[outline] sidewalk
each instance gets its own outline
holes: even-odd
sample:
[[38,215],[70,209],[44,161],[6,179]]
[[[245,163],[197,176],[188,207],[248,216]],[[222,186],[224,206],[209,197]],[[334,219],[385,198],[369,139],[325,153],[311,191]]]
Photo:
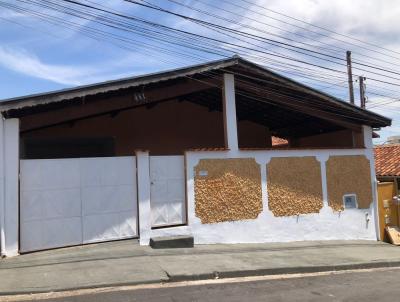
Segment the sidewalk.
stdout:
[[213,278],[217,275],[221,278],[272,274],[313,272],[346,269],[400,266],[400,247],[373,241],[338,241],[254,244],[220,245],[203,245],[190,249],[176,249],[154,250],[149,247],[139,246],[134,240],[115,242],[68,248],[29,254],[7,259],[0,260],[0,295],[58,291],[75,289],[178,281]]

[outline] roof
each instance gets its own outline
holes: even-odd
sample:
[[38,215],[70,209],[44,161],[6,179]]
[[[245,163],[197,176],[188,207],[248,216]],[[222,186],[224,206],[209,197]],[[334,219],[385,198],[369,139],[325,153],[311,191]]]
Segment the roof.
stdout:
[[274,136],[273,135],[271,139],[272,141],[272,146],[277,146],[281,147],[288,146],[288,140],[278,137]]
[[400,144],[394,144],[392,145],[386,145],[378,146],[374,148],[375,158],[375,167],[377,176],[400,176]]
[[[0,111],[5,118],[18,116],[14,114],[22,109],[27,109],[44,105],[52,105],[51,109],[58,103],[63,103],[100,94],[109,93],[137,87],[179,79],[205,74],[217,71],[221,73],[226,72],[230,72],[236,74],[244,75],[246,80],[251,84],[263,79],[272,80],[280,85],[284,84],[285,88],[280,88],[282,91],[287,88],[292,92],[295,91],[299,99],[298,104],[287,103],[294,108],[305,107],[314,112],[316,116],[325,111],[337,119],[347,120],[360,125],[362,124],[377,128],[391,125],[391,120],[385,117],[345,102],[344,101],[271,71],[263,67],[236,56],[231,58],[206,63],[173,70],[126,78],[89,85],[55,91],[47,93],[31,95],[15,98],[2,100],[0,103]],[[304,99],[308,100],[306,106],[304,104]]]

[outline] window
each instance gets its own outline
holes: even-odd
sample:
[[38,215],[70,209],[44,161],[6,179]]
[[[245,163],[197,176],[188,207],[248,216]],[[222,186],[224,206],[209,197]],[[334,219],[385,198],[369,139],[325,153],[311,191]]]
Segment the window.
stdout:
[[343,200],[344,208],[350,209],[351,208],[357,208],[357,199],[356,194],[345,194],[347,195],[343,195]]

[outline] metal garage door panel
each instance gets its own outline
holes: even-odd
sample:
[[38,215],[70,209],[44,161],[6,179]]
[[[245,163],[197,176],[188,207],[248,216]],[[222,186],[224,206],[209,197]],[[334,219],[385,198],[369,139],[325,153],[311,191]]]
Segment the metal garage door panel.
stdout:
[[82,173],[82,208],[83,230],[83,242],[88,243],[127,238],[137,236],[137,216],[136,163],[134,157],[112,157],[108,158],[81,159]]
[[59,160],[37,160],[21,161],[21,166],[20,219],[21,251],[23,252],[41,249],[46,249],[64,246],[82,244],[81,208],[79,178],[80,170],[79,165],[79,161],[75,159],[61,159]]
[[52,220],[34,221],[27,223],[21,223],[21,251],[23,252],[47,249],[67,246],[78,245],[82,243],[81,228],[81,221],[80,217],[74,217],[70,218],[61,218]]
[[20,219],[21,251],[24,252],[65,246],[127,238],[137,236],[137,214],[136,163],[134,157],[111,157],[107,158],[60,159],[44,160],[21,160],[20,209]]
[[184,156],[151,156],[150,159],[151,196],[152,227],[155,227],[177,225],[184,224],[186,221],[185,193]]

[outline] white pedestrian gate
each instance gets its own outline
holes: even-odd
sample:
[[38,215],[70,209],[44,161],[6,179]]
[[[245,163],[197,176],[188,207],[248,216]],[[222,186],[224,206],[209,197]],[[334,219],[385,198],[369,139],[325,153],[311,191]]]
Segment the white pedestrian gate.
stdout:
[[137,233],[137,198],[136,167],[135,157],[107,157],[99,158],[28,160],[21,160],[20,167],[20,251],[24,252],[66,246],[136,237]]
[[185,188],[185,177],[184,156],[150,156],[150,171],[151,189],[150,194],[152,223],[152,227],[157,227],[178,225],[186,223]]

